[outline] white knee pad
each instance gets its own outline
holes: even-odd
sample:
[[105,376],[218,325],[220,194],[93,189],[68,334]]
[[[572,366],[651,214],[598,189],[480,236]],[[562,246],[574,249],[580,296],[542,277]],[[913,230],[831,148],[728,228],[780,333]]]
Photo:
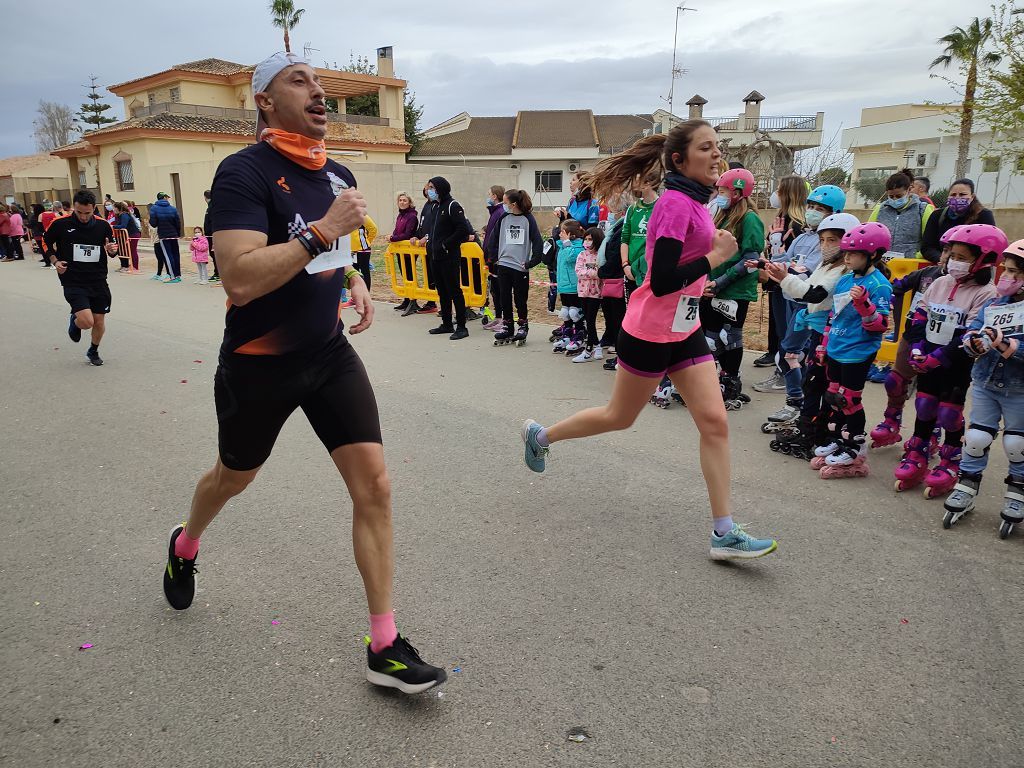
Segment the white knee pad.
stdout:
[[1024,462],[1024,435],[1013,433],[1004,433],[1003,438],[1003,446],[1010,463],[1020,463]]
[[[991,433],[972,426],[966,432],[964,436],[964,445],[963,449],[966,454],[974,458],[981,458],[987,454],[991,445],[994,441],[994,437]],[[1007,453],[1009,453],[1009,448],[1007,445]],[[1020,438],[1023,442],[1024,438]]]
[[563,306],[560,310],[558,316],[561,321],[565,322],[569,320],[569,308]]
[[570,307],[569,310],[569,318],[573,323],[579,322],[583,318],[583,314],[582,310],[578,307]]

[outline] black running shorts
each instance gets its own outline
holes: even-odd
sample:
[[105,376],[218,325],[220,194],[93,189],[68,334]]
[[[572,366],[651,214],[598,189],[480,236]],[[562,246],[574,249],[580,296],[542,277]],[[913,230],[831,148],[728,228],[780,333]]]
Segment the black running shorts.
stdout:
[[64,297],[69,304],[73,313],[88,309],[94,314],[107,314],[110,310],[112,299],[108,284],[105,282],[92,285],[78,286],[64,286]]
[[358,443],[382,443],[378,411],[373,389],[357,352],[343,335],[337,334],[324,348],[313,355],[258,356],[223,353],[215,377],[214,392],[219,428],[218,438],[220,459],[228,469],[243,471],[256,469],[267,460],[283,425],[296,408],[301,408],[323,445],[330,452],[341,446]]
[[662,343],[652,342],[636,338],[625,331],[620,330],[616,346],[619,366],[636,375],[652,378],[661,378],[667,373],[673,373],[691,366],[713,360],[705,337],[699,327],[683,341]]

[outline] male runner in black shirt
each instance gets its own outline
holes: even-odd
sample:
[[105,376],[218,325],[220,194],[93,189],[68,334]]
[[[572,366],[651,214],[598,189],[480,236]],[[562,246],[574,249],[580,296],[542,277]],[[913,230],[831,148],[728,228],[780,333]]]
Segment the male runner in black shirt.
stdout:
[[48,257],[52,259],[71,310],[67,335],[76,343],[80,341],[82,330],[91,330],[91,344],[85,356],[93,366],[104,364],[97,351],[105,331],[105,316],[111,309],[111,296],[107,282],[107,257],[114,258],[118,252],[112,229],[108,222],[94,215],[96,203],[94,193],[82,189],[74,197],[74,211],[72,215],[54,220],[43,236]]
[[369,328],[374,314],[367,287],[352,264],[348,235],[363,223],[367,205],[348,169],[326,158],[325,139],[327,122],[323,91],[314,70],[303,58],[279,52],[255,67],[252,86],[260,115],[257,142],[222,161],[212,184],[211,218],[222,281],[229,303],[214,390],[219,428],[219,459],[197,484],[187,523],[172,530],[164,579],[165,596],[176,610],[189,608],[195,593],[195,564],[201,535],[228,500],[242,492],[257,475],[287,418],[300,407],[339,469],[353,500],[353,547],[369,604],[370,636],[366,638],[369,682],[418,694],[446,680],[446,671],[427,665],[395,627],[392,600],[393,565],[390,482],[384,460],[378,412],[373,390],[359,357],[346,338],[338,315],[341,288],[348,287],[361,321],[349,330],[353,335]]

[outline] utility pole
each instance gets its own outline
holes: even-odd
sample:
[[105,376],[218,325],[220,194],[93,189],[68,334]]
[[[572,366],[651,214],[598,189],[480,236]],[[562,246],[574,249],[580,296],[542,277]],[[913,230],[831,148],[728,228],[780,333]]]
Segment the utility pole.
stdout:
[[682,13],[688,11],[696,11],[697,9],[687,7],[683,2],[676,7],[674,40],[673,44],[672,77],[668,100],[670,114],[674,116],[674,91],[675,81],[682,75],[686,73],[686,70],[677,67],[677,50],[679,19]]

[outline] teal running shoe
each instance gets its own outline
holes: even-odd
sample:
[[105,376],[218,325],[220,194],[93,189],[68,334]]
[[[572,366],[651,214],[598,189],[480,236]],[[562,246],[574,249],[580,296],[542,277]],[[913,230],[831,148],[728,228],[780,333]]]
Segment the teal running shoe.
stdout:
[[525,445],[524,460],[528,468],[533,472],[542,473],[545,469],[545,458],[549,451],[549,448],[541,446],[537,440],[538,435],[542,428],[540,424],[529,418],[524,424],[521,431],[521,435]]
[[710,555],[712,559],[722,560],[729,559],[751,559],[761,557],[776,551],[778,543],[772,539],[756,539],[751,536],[738,524],[734,524],[732,529],[723,536],[719,536],[713,532],[711,536],[711,544]]

